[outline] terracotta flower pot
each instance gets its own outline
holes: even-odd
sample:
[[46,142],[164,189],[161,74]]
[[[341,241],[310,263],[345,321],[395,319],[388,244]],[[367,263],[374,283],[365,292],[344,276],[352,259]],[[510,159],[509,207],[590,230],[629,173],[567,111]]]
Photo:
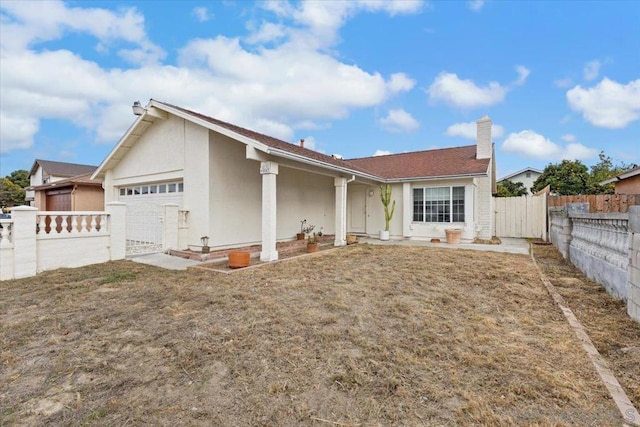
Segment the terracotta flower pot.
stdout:
[[346,237],[346,243],[349,245],[354,244],[358,242],[358,239],[356,235],[352,234],[347,234]]
[[307,246],[306,252],[309,253],[317,252],[318,250],[318,243],[308,243]]
[[445,231],[446,235],[446,239],[448,244],[459,244],[461,241],[461,236],[462,230],[460,229],[446,229]]
[[250,253],[248,252],[234,251],[229,253],[228,257],[229,263],[229,267],[233,269],[237,268],[241,268],[249,266],[250,260]]
[[296,236],[297,240],[304,240],[305,238],[305,234],[303,233],[297,233]]

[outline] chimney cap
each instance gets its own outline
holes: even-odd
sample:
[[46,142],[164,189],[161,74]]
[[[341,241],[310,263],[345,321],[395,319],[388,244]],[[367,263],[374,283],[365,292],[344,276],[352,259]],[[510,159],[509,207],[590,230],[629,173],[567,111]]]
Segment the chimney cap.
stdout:
[[487,115],[486,114],[482,116],[478,121],[478,122],[483,121],[491,121],[491,118]]

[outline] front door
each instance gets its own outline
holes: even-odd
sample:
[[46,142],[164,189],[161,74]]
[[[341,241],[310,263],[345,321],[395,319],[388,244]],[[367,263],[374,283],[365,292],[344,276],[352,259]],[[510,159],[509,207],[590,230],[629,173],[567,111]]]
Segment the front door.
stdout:
[[349,222],[347,231],[351,233],[366,233],[366,187],[361,188],[356,188],[350,191],[349,192],[349,216],[348,220]]

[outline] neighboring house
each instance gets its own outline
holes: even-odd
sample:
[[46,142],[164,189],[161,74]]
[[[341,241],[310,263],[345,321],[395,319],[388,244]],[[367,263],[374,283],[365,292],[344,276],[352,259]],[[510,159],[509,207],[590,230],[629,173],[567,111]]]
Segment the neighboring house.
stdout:
[[605,185],[613,183],[615,187],[615,194],[640,194],[640,167],[636,167],[607,180],[601,182],[600,185]]
[[294,239],[303,218],[327,234],[335,234],[335,245],[344,245],[347,232],[375,235],[384,227],[384,215],[378,187],[386,182],[392,185],[396,208],[390,227],[391,238],[443,238],[447,228],[461,228],[465,239],[489,239],[493,236],[494,214],[492,194],[495,190],[495,168],[490,119],[486,116],[479,120],[477,145],[347,160],[327,155],[228,123],[173,105],[151,100],[145,108],[133,105],[139,116],[91,178],[104,180],[105,202],[119,201],[127,203],[127,229],[132,241],[136,229],[154,226],[161,230],[162,204],[177,203],[187,221],[188,235],[182,246],[198,249],[202,246],[201,238],[207,235],[211,249],[262,244],[261,260],[277,260],[276,242]]
[[79,211],[104,210],[104,194],[101,181],[91,179],[91,175],[96,171],[96,166],[60,162],[36,159],[30,173],[30,186],[26,188],[26,201],[42,211]]
[[543,172],[534,168],[529,167],[503,177],[496,182],[501,183],[504,181],[508,180],[514,183],[521,182],[527,190],[528,194],[531,194],[531,188],[536,180]]

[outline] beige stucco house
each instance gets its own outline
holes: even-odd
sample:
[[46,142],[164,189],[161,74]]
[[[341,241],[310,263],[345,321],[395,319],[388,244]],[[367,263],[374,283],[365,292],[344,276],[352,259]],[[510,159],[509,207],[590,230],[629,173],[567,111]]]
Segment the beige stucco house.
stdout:
[[379,196],[379,185],[391,184],[397,207],[390,226],[391,237],[416,239],[443,238],[447,228],[461,228],[464,239],[489,238],[493,235],[493,219],[492,194],[495,190],[495,168],[490,119],[485,116],[478,121],[477,145],[347,160],[324,154],[166,103],[151,100],[145,108],[138,107],[138,117],[91,178],[104,180],[105,202],[122,201],[135,211],[128,215],[128,223],[142,216],[145,227],[158,220],[161,206],[166,203],[178,204],[187,236],[179,245],[196,249],[202,246],[201,237],[208,236],[211,249],[262,244],[261,260],[277,260],[276,242],[294,239],[303,218],[327,234],[335,234],[335,245],[344,245],[347,232],[376,236],[384,226],[384,215]]
[[97,166],[36,159],[29,173],[30,186],[26,188],[26,201],[41,211],[102,211],[104,207],[104,194],[101,181],[91,179],[91,175],[96,171]]
[[615,194],[640,194],[640,167],[635,167],[616,176],[610,179],[604,181],[599,184],[604,185],[613,183],[615,187]]

